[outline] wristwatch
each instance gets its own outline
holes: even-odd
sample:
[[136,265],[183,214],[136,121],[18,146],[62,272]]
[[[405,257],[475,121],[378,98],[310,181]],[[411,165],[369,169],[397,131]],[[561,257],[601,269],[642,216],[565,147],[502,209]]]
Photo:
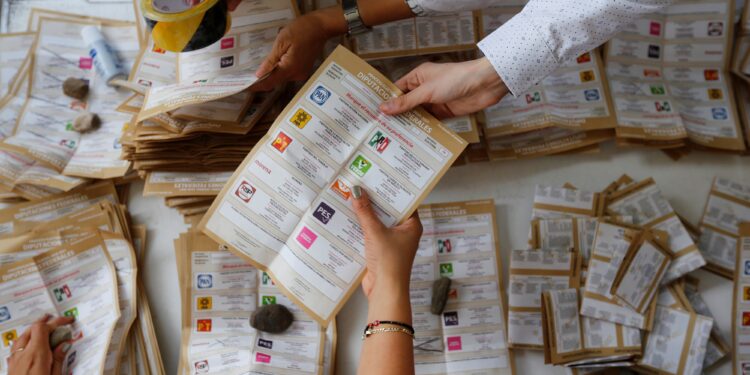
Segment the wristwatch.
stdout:
[[365,33],[371,30],[371,28],[365,25],[361,17],[358,6],[357,0],[342,0],[342,6],[346,23],[347,21],[348,35],[350,36]]

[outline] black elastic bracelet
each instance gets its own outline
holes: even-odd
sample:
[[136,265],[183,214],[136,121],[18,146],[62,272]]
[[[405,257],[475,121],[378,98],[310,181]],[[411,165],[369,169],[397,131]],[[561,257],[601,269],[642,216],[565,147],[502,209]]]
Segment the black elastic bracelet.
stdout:
[[369,323],[368,323],[364,330],[365,334],[370,328],[376,327],[383,324],[392,325],[401,327],[407,330],[413,335],[415,334],[415,330],[414,329],[411,325],[401,322],[396,321],[378,320],[373,321],[375,322]]

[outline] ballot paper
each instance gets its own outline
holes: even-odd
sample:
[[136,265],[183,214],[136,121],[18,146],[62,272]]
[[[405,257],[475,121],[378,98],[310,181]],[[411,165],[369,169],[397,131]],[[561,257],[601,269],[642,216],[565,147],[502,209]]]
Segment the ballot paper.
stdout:
[[453,14],[448,13],[408,19],[375,26],[369,32],[354,36],[351,42],[353,51],[363,59],[370,59],[418,55],[449,52],[475,49],[479,39],[477,25],[476,25],[479,12],[464,11]]
[[0,211],[0,238],[12,235],[19,229],[45,221],[49,221],[74,212],[80,211],[95,204],[102,199],[114,203],[118,202],[117,193],[111,181],[107,181],[83,187],[70,192],[52,196],[41,200],[22,203]]
[[682,0],[657,13],[641,17],[610,41],[606,49],[606,64],[617,117],[617,138],[629,144],[652,144],[658,147],[679,147],[689,142],[699,146],[732,151],[745,151],[735,100],[730,70],[734,19],[734,0]]
[[259,0],[241,2],[232,13],[232,25],[230,31],[220,40],[208,47],[198,50],[180,53],[177,58],[176,71],[176,83],[151,87],[146,93],[142,109],[138,116],[139,121],[186,106],[214,101],[240,93],[258,80],[255,73],[272,48],[278,30],[297,16],[297,8],[293,1]]
[[24,32],[20,33],[8,33],[0,34],[0,48],[3,52],[0,56],[0,109],[19,92],[21,87],[24,83],[24,79],[29,65],[31,61],[30,56],[31,47],[36,39],[36,33],[32,32]]
[[176,197],[183,196],[217,196],[223,187],[232,175],[232,172],[151,172],[147,176],[144,188],[144,196],[148,196],[152,195]]
[[639,329],[579,315],[580,297],[578,289],[547,290],[542,293],[542,313],[544,337],[545,363],[557,365],[581,365],[593,362],[602,362],[625,361],[641,354],[641,341]]
[[[502,374],[513,374],[513,359],[506,342],[506,315],[502,270],[499,255],[499,240],[494,202],[490,200],[422,205],[418,212],[424,229],[413,267],[410,288],[413,322],[416,333],[414,345],[415,374],[442,374],[468,372]],[[441,316],[430,313],[433,283],[442,277],[450,277],[451,286],[446,306]]]
[[540,350],[544,348],[543,339],[541,305],[541,296],[543,292],[550,290],[560,290],[580,287],[580,258],[577,252],[566,249],[540,249],[536,250],[513,250],[510,255],[509,286],[508,341],[511,348],[528,349],[536,349]]
[[[711,334],[706,349],[703,365],[704,370],[711,368],[719,363],[720,361],[731,353],[731,347],[728,343],[727,339],[721,331],[718,324],[713,324]],[[696,313],[710,318],[715,319],[709,307],[702,297],[698,289],[699,279],[687,275],[683,284],[683,293],[687,301],[687,305]]]
[[698,245],[702,254],[708,263],[706,269],[726,278],[733,278],[734,267],[738,236],[738,225],[742,222],[750,221],[750,184],[743,184],[723,178],[715,178],[711,188],[700,224],[701,235]]
[[668,201],[663,195],[653,179],[649,178],[640,182],[633,184],[610,195],[607,206],[607,215],[628,215],[633,217],[633,223],[647,229],[655,229],[669,233],[669,249],[673,257],[672,262],[662,282],[667,283],[699,268],[705,265],[705,261],[687,230]]
[[[128,121],[129,116],[116,112],[115,107],[129,94],[112,89],[94,72],[92,59],[80,36],[81,29],[92,23],[89,21],[40,18],[38,36],[33,50],[34,62],[31,68],[30,95],[18,120],[18,124],[14,134],[0,142],[0,148],[22,154],[58,172],[71,176],[95,178],[110,178],[125,175],[130,163],[120,160],[119,137],[124,122]],[[130,65],[139,49],[135,26],[129,23],[97,22],[110,45],[126,66]],[[68,76],[89,80],[90,90],[86,101],[80,101],[61,94],[61,84]],[[96,130],[82,135],[72,128],[72,121],[84,110],[97,113],[103,124]]]
[[668,237],[666,233],[659,234],[649,231],[643,231],[636,240],[634,240],[619,267],[617,275],[610,291],[618,301],[622,302],[639,313],[643,314],[649,309],[660,284],[671,262],[672,256],[667,246]]
[[651,311],[644,313],[639,313],[624,303],[618,300],[612,293],[612,288],[621,265],[631,247],[639,235],[640,230],[604,221],[600,221],[597,226],[590,260],[588,265],[587,274],[580,311],[581,315],[644,330],[651,330],[654,304],[651,305]]
[[[585,269],[588,265],[591,255],[593,242],[596,232],[596,228],[600,218],[578,217],[564,218],[533,219],[531,223],[532,229],[530,244],[531,248],[562,249],[568,249],[572,248],[579,252],[582,258],[582,264]],[[632,220],[628,217],[616,217],[612,218],[601,218],[604,219],[628,223]]]
[[572,217],[593,217],[597,216],[597,206],[599,199],[598,193],[577,189],[570,186],[559,187],[546,185],[535,185],[534,200],[532,212],[532,219],[548,219]]
[[[203,374],[248,373],[323,374],[323,357],[327,330],[312,319],[282,294],[268,275],[254,268],[204,235],[194,232],[181,235],[180,240],[176,241],[182,297],[182,325],[181,366],[191,374]],[[258,331],[250,326],[250,316],[258,307],[276,303],[285,305],[293,313],[295,320],[291,327],[282,334],[270,334]]]
[[744,222],[739,225],[739,239],[737,243],[736,260],[734,276],[734,282],[732,322],[732,365],[734,374],[741,374],[750,369],[750,222]]
[[385,100],[401,93],[388,80],[343,47],[339,47],[323,64],[277,119],[273,126],[247,157],[226,185],[201,223],[199,228],[218,242],[271,275],[286,295],[323,325],[335,315],[358,285],[365,269],[364,246],[361,230],[351,207],[351,189],[354,184],[360,185],[368,192],[376,212],[385,225],[392,226],[408,218],[465,147],[466,141],[457,136],[421,108],[395,117],[382,115],[376,107]]
[[645,334],[643,356],[637,363],[638,369],[646,373],[661,374],[682,374],[697,375],[702,373],[706,347],[713,323],[713,319],[699,315],[693,312],[665,307],[657,306],[654,321],[655,321],[653,330]]
[[31,258],[0,267],[3,282],[0,291],[3,321],[0,326],[3,343],[0,349],[0,372],[7,373],[7,360],[12,342],[24,332],[33,322],[44,314],[74,316],[76,320],[73,325],[74,339],[71,349],[67,352],[62,371],[67,374],[85,374],[102,373],[105,368],[105,360],[114,329],[120,315],[115,267],[108,253],[105,241],[99,234],[95,233]]

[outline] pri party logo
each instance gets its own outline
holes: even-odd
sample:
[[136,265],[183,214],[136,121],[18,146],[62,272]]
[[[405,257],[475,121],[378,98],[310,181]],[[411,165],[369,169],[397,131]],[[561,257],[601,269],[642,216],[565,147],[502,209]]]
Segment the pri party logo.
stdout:
[[202,361],[195,362],[194,366],[195,368],[195,373],[208,373],[209,371],[209,365],[208,360],[200,360]]
[[451,240],[449,239],[438,239],[437,243],[438,247],[438,252],[441,254],[445,253],[449,253],[452,251],[452,247]]
[[372,166],[372,163],[366,159],[362,155],[358,155],[352,163],[349,168],[352,172],[356,174],[357,176],[362,177],[367,173]]
[[390,143],[390,139],[386,136],[380,131],[377,131],[373,136],[368,143],[369,146],[375,149],[378,153],[382,153],[386,149]]
[[55,297],[55,298],[58,303],[63,302],[71,298],[72,294],[67,284],[60,287],[56,288],[53,289],[53,293]]

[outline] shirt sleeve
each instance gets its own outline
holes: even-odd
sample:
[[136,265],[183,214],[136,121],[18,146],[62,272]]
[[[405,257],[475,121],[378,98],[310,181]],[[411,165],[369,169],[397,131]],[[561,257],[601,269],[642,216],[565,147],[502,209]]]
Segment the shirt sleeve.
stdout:
[[423,16],[436,15],[442,13],[453,13],[461,11],[467,11],[478,10],[493,6],[494,5],[502,5],[502,3],[497,0],[405,0],[412,10],[417,16]]
[[[623,27],[644,15],[656,12],[673,2],[671,0],[531,0],[521,12],[481,41],[478,46],[491,63],[514,97],[523,94],[563,63],[597,47],[612,37]],[[420,0],[428,4],[430,0]]]

